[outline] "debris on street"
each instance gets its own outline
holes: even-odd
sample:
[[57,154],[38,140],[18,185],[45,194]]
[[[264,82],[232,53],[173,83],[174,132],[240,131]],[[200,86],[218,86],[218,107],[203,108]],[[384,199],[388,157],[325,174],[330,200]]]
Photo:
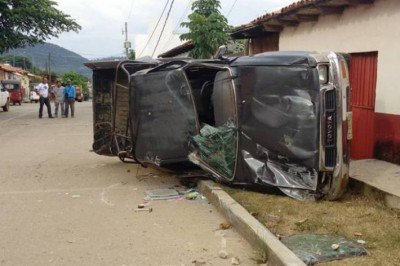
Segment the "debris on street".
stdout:
[[366,241],[362,240],[358,239],[360,240],[357,240],[357,244],[358,243],[363,245],[366,244]]
[[306,218],[301,220],[300,220],[294,223],[297,225],[299,225],[303,224],[308,221],[308,218]]
[[332,244],[331,248],[334,250],[336,250],[341,246],[338,244]]
[[231,226],[232,225],[228,222],[224,222],[219,224],[221,225],[219,226],[221,230],[226,230],[230,228]]
[[233,257],[231,260],[231,264],[234,265],[240,265],[240,261],[238,257]]
[[193,266],[197,266],[206,265],[206,262],[203,260],[194,260],[191,262],[195,265]]
[[153,210],[153,208],[138,208],[134,210],[136,211],[134,212],[146,212],[151,213]]
[[158,189],[148,190],[146,191],[146,195],[152,200],[164,200],[175,199],[179,197],[180,197],[180,195],[177,190],[168,188],[166,189]]
[[229,254],[228,253],[226,250],[220,250],[218,254],[220,258],[225,259],[227,259]]
[[[185,199],[193,201],[194,200],[204,200],[205,202],[206,198],[199,192],[198,192],[197,188],[190,188],[188,189],[184,187],[178,185],[176,186],[171,188],[167,188],[157,189],[147,190],[145,193],[149,200],[176,200],[180,201]],[[149,202],[144,202],[147,203]]]
[[146,180],[150,178],[156,178],[161,177],[153,173],[149,173],[147,174],[137,175],[136,177],[139,181],[143,181]]
[[195,200],[199,195],[199,193],[195,191],[191,192],[190,192],[186,194],[186,199],[191,200]]

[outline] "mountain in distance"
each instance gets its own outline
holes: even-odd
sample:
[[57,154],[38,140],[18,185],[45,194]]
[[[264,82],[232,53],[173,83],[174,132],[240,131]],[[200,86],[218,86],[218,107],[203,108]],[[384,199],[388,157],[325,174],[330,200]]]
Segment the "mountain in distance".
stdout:
[[89,59],[85,58],[80,55],[76,53],[54,44],[48,43],[44,43],[42,44],[38,44],[34,46],[27,46],[23,48],[19,48],[11,50],[3,55],[12,54],[25,56],[31,60],[33,64],[41,68],[42,69],[46,69],[46,67],[49,55],[50,54],[50,69],[58,74],[62,74],[69,71],[75,71],[81,74],[89,77],[91,74],[91,70],[83,65],[83,63],[89,61]]

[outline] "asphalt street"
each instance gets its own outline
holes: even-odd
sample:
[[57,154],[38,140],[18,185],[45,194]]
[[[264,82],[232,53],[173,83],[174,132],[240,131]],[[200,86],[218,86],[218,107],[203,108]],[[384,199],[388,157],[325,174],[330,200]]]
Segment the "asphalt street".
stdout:
[[[76,103],[76,113],[75,118],[48,119],[45,111],[43,119],[38,119],[38,104],[25,103],[21,106],[11,106],[9,112],[0,112],[0,265],[194,265],[194,261],[208,265],[231,265],[231,257],[238,257],[242,265],[253,265],[254,254],[249,244],[233,229],[219,230],[219,224],[225,221],[215,208],[205,200],[179,200],[151,201],[152,212],[134,212],[138,205],[143,202],[146,190],[171,187],[180,183],[173,176],[148,168],[142,168],[132,164],[124,164],[114,157],[99,156],[91,151],[92,135],[92,116],[91,103]],[[218,253],[225,249],[229,255],[227,259],[220,259]]]

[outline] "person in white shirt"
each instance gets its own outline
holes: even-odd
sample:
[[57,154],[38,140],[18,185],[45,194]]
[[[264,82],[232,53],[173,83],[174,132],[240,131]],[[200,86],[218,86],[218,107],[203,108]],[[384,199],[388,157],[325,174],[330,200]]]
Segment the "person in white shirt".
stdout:
[[60,106],[61,108],[61,117],[65,116],[64,115],[64,88],[62,85],[60,80],[57,80],[56,85],[56,86],[53,91],[55,104],[55,116],[57,119],[58,115],[58,110]]
[[49,119],[50,118],[53,118],[51,111],[51,109],[49,97],[49,86],[46,77],[43,77],[42,82],[36,88],[36,90],[40,97],[39,100],[40,104],[39,113],[39,118],[42,118],[43,109],[43,105],[46,105]]

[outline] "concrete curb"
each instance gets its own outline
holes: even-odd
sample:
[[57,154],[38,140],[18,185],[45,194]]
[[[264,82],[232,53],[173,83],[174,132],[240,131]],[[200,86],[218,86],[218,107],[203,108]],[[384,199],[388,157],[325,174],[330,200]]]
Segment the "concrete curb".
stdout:
[[219,209],[229,222],[254,246],[262,250],[266,250],[268,255],[268,265],[305,265],[303,261],[301,260],[279,240],[264,226],[250,214],[246,210],[215,183],[211,181],[200,180],[198,184],[199,189],[204,196]]

